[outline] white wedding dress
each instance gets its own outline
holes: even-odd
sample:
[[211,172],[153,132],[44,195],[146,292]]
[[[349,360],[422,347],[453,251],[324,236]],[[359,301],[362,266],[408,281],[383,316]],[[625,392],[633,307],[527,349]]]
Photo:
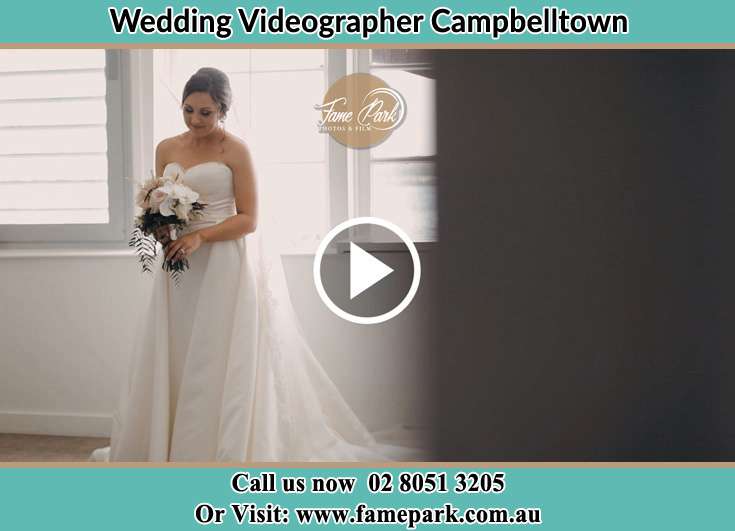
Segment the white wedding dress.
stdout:
[[[240,239],[205,243],[189,257],[191,268],[183,273],[177,286],[160,267],[163,253],[159,252],[151,300],[146,311],[141,315],[129,369],[113,419],[111,446],[93,451],[90,461],[185,461],[208,462],[299,461],[412,461],[429,459],[426,450],[377,443],[350,408],[305,343],[296,323],[281,270],[275,274],[268,269],[281,266],[280,259],[267,261],[253,234]],[[206,162],[187,169],[176,163],[167,164],[164,175],[182,173],[185,184],[199,193],[206,206],[204,218],[192,222],[186,231],[217,223],[236,213],[231,169],[222,162]]]

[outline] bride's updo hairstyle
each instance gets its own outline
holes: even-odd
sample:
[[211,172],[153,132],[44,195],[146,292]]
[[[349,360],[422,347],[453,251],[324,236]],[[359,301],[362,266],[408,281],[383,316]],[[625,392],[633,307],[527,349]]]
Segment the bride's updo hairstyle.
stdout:
[[231,106],[232,100],[232,92],[230,82],[228,76],[221,70],[211,67],[201,67],[196,73],[192,75],[184,86],[182,98],[182,104],[189,95],[195,92],[206,92],[218,106],[223,119],[225,118],[227,113]]

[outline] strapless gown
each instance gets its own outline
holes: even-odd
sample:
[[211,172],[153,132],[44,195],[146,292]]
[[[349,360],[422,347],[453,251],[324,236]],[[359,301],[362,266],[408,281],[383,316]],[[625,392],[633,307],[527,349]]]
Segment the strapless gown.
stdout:
[[[189,257],[191,266],[176,285],[160,267],[163,253],[159,253],[151,299],[140,320],[129,368],[113,418],[111,446],[93,451],[90,461],[188,461],[205,462],[286,461],[348,461],[425,460],[425,450],[378,443],[352,411],[306,345],[295,323],[289,320],[290,303],[274,299],[267,274],[252,267],[251,234],[239,239],[205,243]],[[183,173],[184,182],[199,193],[206,204],[205,217],[191,223],[187,231],[213,225],[236,213],[231,169],[221,162],[206,162],[186,169],[174,162],[167,165],[163,174]]]

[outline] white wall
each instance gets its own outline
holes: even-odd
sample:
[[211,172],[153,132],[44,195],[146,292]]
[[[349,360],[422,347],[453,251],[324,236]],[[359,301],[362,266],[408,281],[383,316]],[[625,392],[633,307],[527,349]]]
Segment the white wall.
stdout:
[[[150,293],[151,278],[141,274],[136,258],[132,255],[9,257],[0,251],[0,407],[0,433],[29,433],[101,436],[109,435],[110,416],[115,406],[137,321],[137,313]],[[371,429],[385,429],[398,424],[427,425],[422,369],[427,348],[431,267],[424,266],[423,282],[414,301],[404,313],[384,324],[368,326],[354,325],[335,317],[319,300],[311,279],[311,256],[291,256],[284,261],[294,305],[310,345],[347,400]]]

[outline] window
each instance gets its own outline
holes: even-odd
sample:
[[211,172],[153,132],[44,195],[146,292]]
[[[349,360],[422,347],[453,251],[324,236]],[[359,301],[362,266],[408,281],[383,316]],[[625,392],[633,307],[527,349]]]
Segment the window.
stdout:
[[434,174],[436,148],[435,137],[434,81],[429,52],[425,50],[376,49],[367,51],[359,51],[356,63],[358,71],[367,71],[380,78],[403,95],[407,106],[407,113],[404,121],[386,141],[370,149],[368,160],[358,163],[356,174],[359,206],[362,215],[372,215],[390,220],[405,230],[414,241],[435,241],[437,232],[436,221],[435,193],[436,185]]
[[122,103],[123,51],[84,50],[0,50],[0,238],[3,242],[110,241],[126,241],[126,189],[124,175]]

